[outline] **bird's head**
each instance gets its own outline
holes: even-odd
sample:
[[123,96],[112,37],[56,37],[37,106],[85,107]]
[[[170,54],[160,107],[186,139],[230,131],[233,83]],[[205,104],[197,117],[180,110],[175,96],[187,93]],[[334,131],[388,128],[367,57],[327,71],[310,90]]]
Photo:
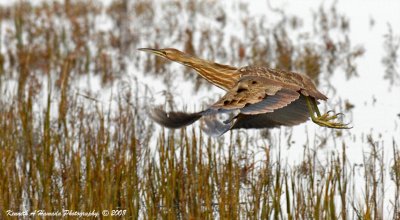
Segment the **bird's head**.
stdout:
[[138,50],[154,54],[156,55],[170,60],[173,61],[179,62],[186,65],[189,61],[190,62],[193,57],[178,50],[173,48],[158,49],[146,48],[139,48]]

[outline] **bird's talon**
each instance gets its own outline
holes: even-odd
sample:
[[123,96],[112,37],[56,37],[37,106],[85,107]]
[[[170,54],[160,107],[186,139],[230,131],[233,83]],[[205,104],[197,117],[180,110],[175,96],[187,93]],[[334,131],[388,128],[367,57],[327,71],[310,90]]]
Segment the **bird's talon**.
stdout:
[[324,114],[318,117],[320,120],[329,121],[336,118],[336,115],[330,116],[330,112],[331,113],[334,111],[329,111]]
[[328,118],[329,114],[326,113],[318,117],[319,120],[326,120]]
[[338,117],[339,116],[344,116],[344,113],[338,113],[334,115]]
[[329,115],[334,111],[328,111],[328,112],[312,120],[319,125],[324,127],[340,129],[349,129],[353,127],[348,127],[349,124],[345,124],[340,122],[337,122],[331,121],[338,118],[338,116],[345,115],[342,113],[337,113],[331,116]]

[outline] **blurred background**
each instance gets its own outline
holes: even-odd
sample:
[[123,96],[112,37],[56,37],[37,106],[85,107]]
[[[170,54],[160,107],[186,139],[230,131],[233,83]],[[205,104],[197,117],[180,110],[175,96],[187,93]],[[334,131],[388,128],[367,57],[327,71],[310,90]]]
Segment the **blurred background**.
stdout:
[[[126,210],[126,219],[342,219],[396,219],[400,217],[400,155],[398,151],[400,140],[400,57],[399,1],[311,1],[200,1],[111,0],[105,1],[36,1],[0,1],[0,180],[0,208],[2,219],[9,219],[6,210],[21,211],[43,210],[50,212],[66,209],[78,211]],[[298,126],[256,130],[235,130],[217,138],[203,134],[198,123],[183,129],[172,130],[164,129],[150,120],[147,114],[150,108],[160,105],[169,110],[198,111],[219,99],[225,92],[209,84],[191,69],[138,51],[141,47],[160,48],[175,48],[202,58],[238,67],[249,65],[265,66],[307,74],[330,99],[320,105],[322,111],[332,110],[345,113],[342,120],[354,126],[349,130],[337,130],[320,127],[310,122]]]

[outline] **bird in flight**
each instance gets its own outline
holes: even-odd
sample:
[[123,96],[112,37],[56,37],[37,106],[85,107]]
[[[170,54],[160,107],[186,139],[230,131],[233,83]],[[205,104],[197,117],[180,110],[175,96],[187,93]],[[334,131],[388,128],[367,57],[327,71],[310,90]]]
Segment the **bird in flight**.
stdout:
[[[226,94],[216,102],[204,110],[192,113],[178,112],[166,112],[161,108],[155,108],[150,112],[150,116],[154,121],[163,126],[170,128],[179,128],[187,126],[202,118],[204,122],[203,130],[212,135],[220,135],[232,129],[249,128],[272,128],[282,126],[293,126],[307,121],[310,117],[313,122],[324,127],[339,129],[349,129],[348,125],[336,121],[342,113],[335,114],[331,111],[321,114],[318,108],[318,100],[327,100],[326,96],[317,90],[316,86],[308,76],[298,73],[263,67],[247,66],[239,68],[220,64],[193,56],[172,48],[161,49],[141,48],[137,50],[151,53],[156,55],[182,64],[195,70],[205,79],[212,84],[226,91]],[[221,113],[234,113],[230,119],[220,122],[215,116]]]

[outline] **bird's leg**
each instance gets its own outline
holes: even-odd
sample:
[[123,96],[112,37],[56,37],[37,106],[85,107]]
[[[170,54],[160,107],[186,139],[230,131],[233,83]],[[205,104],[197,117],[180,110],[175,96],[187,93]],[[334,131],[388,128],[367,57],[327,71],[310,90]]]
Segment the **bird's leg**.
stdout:
[[341,113],[338,113],[331,116],[329,116],[331,112],[332,113],[334,112],[331,110],[327,112],[321,116],[321,114],[318,108],[318,106],[317,102],[315,98],[310,98],[312,102],[313,108],[315,112],[320,119],[327,120],[329,121],[330,120],[336,119],[338,116],[343,115],[345,114]]
[[347,126],[349,125],[338,122],[331,121],[338,118],[338,116],[343,115],[343,113],[339,113],[331,115],[332,111],[329,111],[322,115],[321,114],[319,110],[315,99],[308,96],[305,97],[307,106],[311,117],[312,121],[317,124],[324,127],[340,129],[348,129],[352,128]]
[[318,117],[321,117],[321,114],[318,108],[317,103],[315,98],[312,98],[306,97],[307,99],[311,99],[313,106],[313,108]]

